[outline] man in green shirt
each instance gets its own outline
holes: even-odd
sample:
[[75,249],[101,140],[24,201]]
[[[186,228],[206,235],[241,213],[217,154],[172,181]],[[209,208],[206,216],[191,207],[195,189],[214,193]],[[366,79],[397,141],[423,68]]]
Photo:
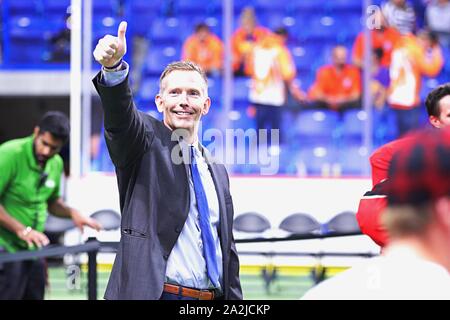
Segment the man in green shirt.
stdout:
[[[96,221],[67,206],[60,197],[60,181],[63,169],[63,162],[58,153],[66,142],[69,136],[69,120],[63,113],[51,111],[45,114],[31,136],[6,142],[0,146],[0,251],[15,252],[21,250],[34,250],[48,244],[49,240],[43,232],[48,212],[57,216],[71,218],[76,226],[82,230],[85,225],[99,230],[100,226]],[[30,260],[0,264],[0,299],[43,299],[46,281],[44,264],[42,259]]]

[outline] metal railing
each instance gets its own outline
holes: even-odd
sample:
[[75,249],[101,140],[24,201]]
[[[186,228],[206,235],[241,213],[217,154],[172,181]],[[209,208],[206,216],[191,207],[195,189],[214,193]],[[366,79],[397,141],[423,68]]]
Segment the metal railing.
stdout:
[[[87,253],[88,257],[88,289],[87,296],[88,300],[97,300],[97,255],[99,252],[106,253],[116,253],[120,242],[104,242],[100,241],[95,238],[88,238],[87,242],[83,244],[72,246],[52,245],[33,251],[22,251],[14,253],[4,253],[0,254],[0,263],[20,261],[41,258],[60,256],[67,254]],[[282,237],[260,237],[236,239],[235,243],[241,243],[270,242],[304,240],[321,239],[333,237],[339,237],[361,235],[361,232],[350,232],[348,233],[308,234],[293,234]],[[355,257],[371,257],[377,255],[370,252],[351,253],[337,252],[277,252],[273,251],[269,252],[243,251],[239,251],[238,254],[249,255],[256,255],[273,256],[277,255],[290,256],[311,256],[316,257],[333,256],[342,257],[346,256]]]

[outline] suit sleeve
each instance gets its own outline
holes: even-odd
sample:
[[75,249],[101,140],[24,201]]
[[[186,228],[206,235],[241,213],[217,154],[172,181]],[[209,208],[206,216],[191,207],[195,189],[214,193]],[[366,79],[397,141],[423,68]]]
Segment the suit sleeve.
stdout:
[[146,128],[142,118],[136,108],[132,99],[132,93],[128,83],[128,77],[122,82],[114,86],[109,87],[102,84],[101,79],[101,73],[98,73],[93,80],[94,85],[101,98],[104,114],[105,137],[111,159],[116,167],[124,167],[132,163],[145,152],[149,145],[153,136],[153,132],[151,128]]
[[361,198],[356,216],[358,223],[363,234],[368,236],[376,243],[380,246],[383,247],[387,245],[389,241],[388,233],[382,222],[382,216],[387,205],[387,200],[385,195],[383,194],[381,186],[384,182],[382,182],[375,186],[372,191],[368,192]]
[[[229,286],[229,293],[227,299],[232,300],[242,300],[243,298],[239,274],[240,267],[238,254],[236,248],[235,242],[233,234],[233,224],[234,214],[233,209],[228,213],[231,217],[228,217],[230,222],[229,225],[229,230],[231,241],[231,245],[230,249],[228,270],[229,278],[228,284]],[[220,166],[223,170],[224,177],[226,178],[226,189],[229,190],[229,177],[226,170],[225,166]],[[231,199],[231,207],[233,208],[233,204]]]
[[235,244],[234,237],[232,236],[230,255],[229,274],[230,274],[229,289],[229,300],[243,300],[242,292],[239,275],[239,263],[238,256]]

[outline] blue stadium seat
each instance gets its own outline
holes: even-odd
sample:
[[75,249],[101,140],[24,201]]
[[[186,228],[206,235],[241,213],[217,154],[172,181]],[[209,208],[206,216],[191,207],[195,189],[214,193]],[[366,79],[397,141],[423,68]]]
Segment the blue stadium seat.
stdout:
[[296,81],[298,81],[298,84],[302,90],[307,91],[311,87],[315,80],[315,75],[313,71],[305,68],[297,68],[297,72],[298,72],[297,76]]
[[229,112],[228,116],[229,124],[230,128],[237,129],[243,129],[244,131],[248,129],[253,129],[256,127],[255,122],[255,118],[249,116],[248,113],[249,104],[247,103],[241,103],[239,104],[235,104],[234,109]]
[[50,30],[50,25],[48,24],[46,19],[36,16],[19,15],[10,17],[8,25],[10,37],[16,38],[35,39],[44,39],[49,34],[45,34]]
[[155,76],[153,77],[147,77],[142,81],[141,86],[139,90],[139,98],[144,100],[148,100],[152,101],[157,93],[159,92],[159,77]]
[[393,110],[386,105],[382,110],[378,110],[374,109],[372,115],[373,113],[373,120],[374,142],[374,146],[380,146],[386,143],[395,139],[398,135],[398,130],[396,120],[396,116]]
[[344,112],[342,130],[342,138],[345,140],[350,140],[361,143],[363,135],[364,129],[367,119],[367,114],[364,110],[358,109],[352,109]]
[[211,99],[213,104],[218,103],[219,100],[220,102],[222,90],[222,82],[220,77],[209,77],[208,80],[208,94]]
[[322,144],[318,143],[314,145],[309,145],[301,146],[298,154],[297,163],[299,174],[303,175],[305,174],[315,176],[328,176],[333,174],[332,170],[334,165],[337,161],[337,153],[335,149],[332,144],[328,144],[324,143]]
[[54,0],[44,0],[43,12],[45,13],[45,17],[50,20],[56,21],[60,21],[59,23],[65,25],[65,21],[66,19],[69,15],[70,0],[60,0],[62,1]]
[[186,38],[186,34],[190,32],[190,31],[178,18],[172,17],[170,18],[158,18],[153,21],[149,36],[151,41],[158,44],[168,44],[181,41]]
[[29,63],[33,64],[38,63],[42,63],[48,48],[47,40],[51,34],[50,26],[45,19],[33,16],[16,16],[11,18],[8,24],[9,29],[10,45],[9,58],[11,63]]
[[115,169],[108,152],[106,142],[104,138],[103,139],[104,133],[104,128],[102,128],[99,150],[97,157],[91,160],[91,170],[95,171],[108,172],[113,172],[116,170]]
[[245,77],[235,77],[233,83],[233,87],[234,93],[233,98],[234,96],[234,101],[237,102],[248,101],[249,84],[250,80],[249,78]]
[[134,13],[141,11],[157,11],[161,10],[161,8],[166,0],[151,0],[153,1],[145,0],[131,0],[133,1],[128,1],[127,5],[130,6],[126,9],[131,11]]
[[178,14],[210,14],[216,11],[218,4],[216,1],[206,0],[199,0],[195,1],[189,0],[177,0],[175,3],[175,9]]
[[282,2],[283,1],[263,0],[253,0],[252,6],[253,5],[254,7],[256,12],[266,11],[270,12],[277,11],[284,11],[286,8],[286,3]]
[[48,14],[61,13],[65,13],[67,8],[71,5],[71,0],[43,0],[44,5],[44,9],[47,15]]
[[258,11],[258,20],[260,24],[272,30],[274,30],[279,27],[291,27],[293,23],[294,25],[295,23],[295,18],[287,16],[284,12],[285,11],[275,11],[271,10],[266,12],[260,13]]
[[102,35],[108,34],[117,35],[117,31],[119,24],[122,21],[119,18],[111,16],[98,16],[94,17],[92,22],[93,26],[93,33],[99,33],[104,32],[104,34]]
[[[342,175],[361,175],[365,173],[365,168],[368,168],[369,164],[368,158],[370,155],[367,149],[359,144],[355,144],[353,145],[346,145],[341,148],[339,152],[339,162],[341,167],[341,171]],[[369,172],[366,173],[369,174]]]
[[133,34],[143,37],[147,37],[151,29],[153,21],[157,16],[161,16],[162,8],[162,0],[155,0],[151,1],[145,0],[134,0],[132,1],[128,1],[125,6],[125,19],[127,20],[128,24],[129,31]]
[[290,8],[294,13],[297,12],[302,12],[308,14],[323,11],[324,9],[324,2],[315,0],[303,0],[301,1],[297,1],[293,2],[290,6]]
[[179,60],[181,55],[181,50],[179,45],[177,46],[157,46],[151,47],[147,56],[144,69],[148,75],[153,75],[158,76],[164,69],[169,63]]
[[[236,13],[240,13],[243,8],[247,6],[252,6],[252,0],[234,0],[233,2],[234,8],[234,12]],[[222,1],[220,0],[211,0],[214,2],[218,3],[222,3]]]
[[195,32],[195,28],[197,24],[201,23],[205,23],[210,29],[210,31],[219,37],[221,37],[222,31],[222,17],[216,15],[194,14],[180,14],[177,16],[180,21],[180,24],[185,27],[181,36],[180,37],[183,41],[189,36]]
[[[361,21],[361,13],[356,13],[358,14],[345,12],[341,13],[337,12],[338,13],[333,13],[333,16],[335,20],[335,25],[338,29],[337,31],[341,32],[345,31],[350,33],[351,34],[355,34],[363,30],[363,25]],[[340,28],[338,27],[343,25],[347,26],[344,28]],[[352,41],[354,40],[353,38]]]
[[119,0],[96,0],[92,2],[93,13],[95,17],[95,15],[104,16],[116,16],[119,12]]
[[42,14],[43,12],[43,5],[42,0],[11,0],[7,1],[3,1],[6,3],[1,6],[7,5],[6,6],[9,10],[9,14],[12,15],[35,15]]
[[329,110],[302,110],[298,115],[295,121],[293,130],[295,130],[298,139],[303,143],[312,143],[325,141],[329,142],[333,140],[336,128],[338,124],[338,116],[336,112]]
[[297,68],[307,71],[311,71],[326,63],[322,46],[315,44],[306,44],[304,45],[291,47],[290,50]]
[[335,0],[331,1],[327,1],[327,6],[330,11],[334,12],[339,11],[347,13],[351,13],[349,12],[355,13],[362,14],[362,3],[361,1],[349,0]]
[[333,15],[314,14],[310,16],[304,21],[305,29],[304,35],[310,39],[317,40],[331,41],[336,39],[339,27],[338,26]]

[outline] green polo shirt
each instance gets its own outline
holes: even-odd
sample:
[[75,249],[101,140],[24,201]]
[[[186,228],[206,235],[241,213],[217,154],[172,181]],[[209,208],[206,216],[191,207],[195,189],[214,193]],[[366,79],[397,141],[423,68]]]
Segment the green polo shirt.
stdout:
[[[59,191],[60,187],[60,181],[63,168],[63,162],[61,157],[57,154],[48,160],[44,169],[39,166],[33,152],[33,136],[12,140],[0,145],[0,202],[6,210],[8,214],[25,225],[42,232],[44,229],[47,216],[47,202],[57,199],[60,195]],[[10,252],[29,249],[26,243],[4,227],[0,226],[0,245]],[[39,187],[39,183],[42,178],[44,172],[48,175],[46,181]]]

